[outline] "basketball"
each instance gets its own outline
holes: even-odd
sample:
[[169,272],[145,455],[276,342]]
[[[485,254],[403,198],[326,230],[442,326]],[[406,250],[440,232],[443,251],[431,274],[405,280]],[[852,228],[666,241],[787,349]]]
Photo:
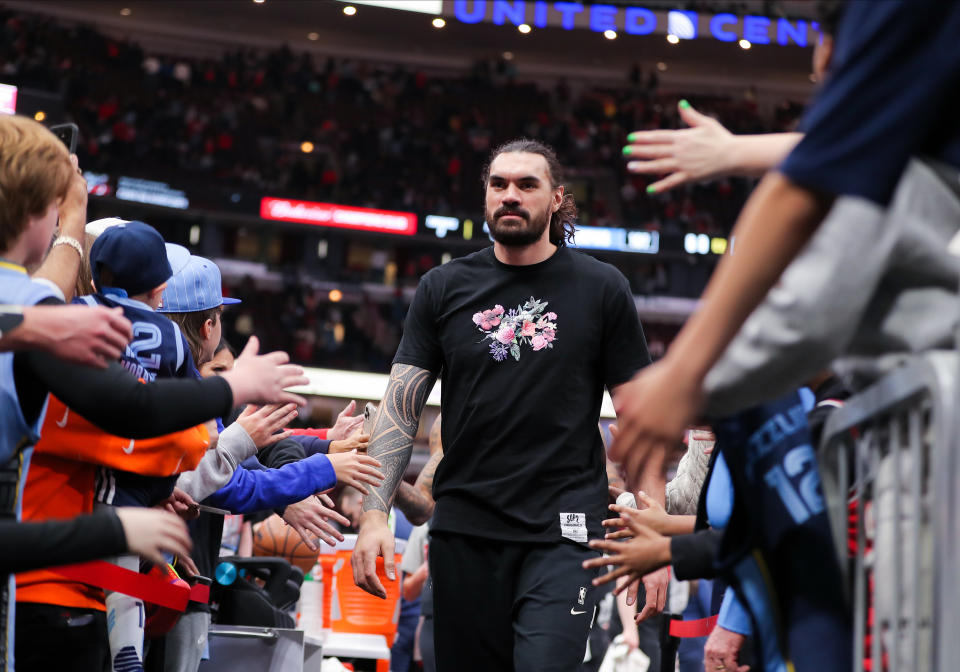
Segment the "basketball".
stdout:
[[253,527],[253,556],[265,556],[282,557],[305,572],[309,571],[317,561],[317,551],[312,551],[294,529],[285,523],[281,517],[275,514]]

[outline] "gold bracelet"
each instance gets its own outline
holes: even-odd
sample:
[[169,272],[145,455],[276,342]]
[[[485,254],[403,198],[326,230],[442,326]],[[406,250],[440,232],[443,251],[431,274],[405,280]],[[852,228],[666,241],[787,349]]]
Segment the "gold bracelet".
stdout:
[[76,250],[80,257],[80,261],[83,262],[84,258],[84,254],[82,245],[76,238],[64,235],[61,235],[56,238],[52,244],[51,249],[59,245],[67,245]]

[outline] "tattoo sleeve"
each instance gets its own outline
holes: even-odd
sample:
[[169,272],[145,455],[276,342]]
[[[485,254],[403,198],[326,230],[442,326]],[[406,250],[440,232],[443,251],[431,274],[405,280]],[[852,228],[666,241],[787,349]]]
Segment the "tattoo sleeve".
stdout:
[[424,369],[410,365],[396,364],[392,367],[386,392],[375,419],[367,453],[381,462],[384,482],[374,489],[363,499],[363,511],[376,510],[388,512],[410,459],[421,413],[436,379],[436,375]]

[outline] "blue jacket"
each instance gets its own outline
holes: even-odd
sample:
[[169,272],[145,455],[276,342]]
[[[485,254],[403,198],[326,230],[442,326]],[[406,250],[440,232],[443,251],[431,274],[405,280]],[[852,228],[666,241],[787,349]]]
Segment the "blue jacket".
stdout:
[[237,468],[227,484],[204,501],[215,507],[226,509],[236,514],[279,508],[298,502],[316,493],[327,490],[336,485],[337,479],[332,465],[326,455],[316,454],[299,461],[287,464],[278,469],[259,469]]

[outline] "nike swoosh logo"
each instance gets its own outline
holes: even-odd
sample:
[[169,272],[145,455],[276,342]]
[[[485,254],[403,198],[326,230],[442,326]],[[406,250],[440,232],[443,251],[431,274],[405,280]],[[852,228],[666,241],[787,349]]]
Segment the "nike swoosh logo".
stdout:
[[126,454],[130,454],[133,452],[134,448],[134,444],[135,440],[130,440],[128,446],[122,448],[123,452]]
[[65,408],[65,412],[61,420],[56,421],[57,427],[64,428],[67,423],[69,412],[69,408]]
[[580,615],[586,613],[586,610],[582,611],[577,611],[572,608],[571,607],[571,612],[570,610],[571,615]]

